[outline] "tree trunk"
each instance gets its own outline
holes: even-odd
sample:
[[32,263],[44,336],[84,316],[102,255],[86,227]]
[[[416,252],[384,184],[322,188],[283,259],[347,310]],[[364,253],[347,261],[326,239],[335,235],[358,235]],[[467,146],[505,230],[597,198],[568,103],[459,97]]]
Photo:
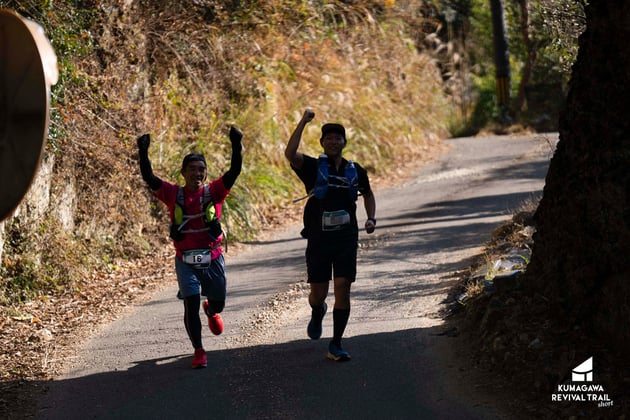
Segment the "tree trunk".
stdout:
[[630,160],[630,43],[630,1],[616,0],[592,1],[586,8],[587,29],[580,38],[578,58],[574,66],[566,104],[559,121],[560,140],[548,172],[542,200],[535,216],[537,230],[531,263],[526,274],[525,283],[532,291],[541,293],[562,308],[569,321],[580,324],[616,344],[630,347]]
[[505,13],[501,0],[490,0],[490,5],[492,18],[493,34],[495,70],[497,93],[497,101],[501,114],[500,118],[502,123],[507,123],[510,118],[509,102],[510,94],[510,71],[508,42],[505,21]]
[[530,82],[534,66],[537,60],[537,46],[535,46],[530,37],[530,26],[531,24],[529,16],[529,0],[518,0],[520,12],[520,22],[519,26],[521,34],[522,41],[525,47],[526,53],[526,59],[523,67],[521,71],[521,78],[519,84],[515,101],[514,112],[519,120],[524,107],[526,96],[526,89]]

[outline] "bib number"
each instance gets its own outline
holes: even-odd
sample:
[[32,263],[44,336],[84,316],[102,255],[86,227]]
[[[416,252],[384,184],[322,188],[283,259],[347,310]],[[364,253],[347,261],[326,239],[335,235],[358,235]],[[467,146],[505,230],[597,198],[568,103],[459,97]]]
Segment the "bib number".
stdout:
[[207,249],[201,250],[191,250],[183,252],[183,261],[187,264],[197,266],[197,267],[202,266],[208,266],[211,262],[211,251]]
[[322,219],[322,231],[331,231],[338,230],[342,228],[346,225],[350,225],[350,216],[348,212],[344,210],[337,210],[339,211],[327,212],[323,212]]

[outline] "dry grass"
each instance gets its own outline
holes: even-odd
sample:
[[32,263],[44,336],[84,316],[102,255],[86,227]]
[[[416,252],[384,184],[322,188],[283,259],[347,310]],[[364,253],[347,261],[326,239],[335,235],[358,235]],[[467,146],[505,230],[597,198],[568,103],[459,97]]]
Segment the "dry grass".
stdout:
[[[54,162],[50,206],[56,206],[70,187],[74,226],[70,232],[58,229],[58,224],[24,208],[19,221],[10,220],[0,275],[10,283],[17,278],[41,285],[27,291],[25,296],[51,292],[37,278],[38,262],[23,254],[25,249],[35,255],[43,253],[67,268],[68,277],[56,278],[50,274],[51,286],[72,289],[81,275],[70,268],[80,266],[89,271],[117,257],[133,258],[143,255],[166,238],[164,207],[151,198],[139,175],[136,159],[135,137],[146,132],[153,134],[150,152],[156,174],[166,179],[180,181],[178,170],[183,155],[193,150],[205,153],[211,161],[209,176],[221,176],[229,163],[228,126],[234,124],[244,131],[244,169],[227,204],[225,221],[233,240],[251,238],[258,230],[276,219],[277,210],[289,208],[292,199],[303,193],[283,158],[284,145],[305,107],[312,107],[317,119],[305,133],[304,151],[318,154],[318,124],[334,119],[349,127],[348,156],[364,164],[376,179],[399,169],[401,155],[410,163],[424,160],[440,147],[439,139],[447,135],[446,123],[453,111],[442,91],[441,80],[433,63],[419,51],[421,17],[415,7],[404,2],[326,2],[320,5],[302,1],[253,3],[181,2],[134,2],[130,7],[118,2],[64,2],[0,1],[0,6],[12,8],[41,22],[56,48],[61,70],[60,82],[53,89],[51,136],[46,153]],[[83,261],[68,253],[66,249],[89,249],[91,258]],[[4,293],[7,304],[14,299]],[[12,241],[12,236],[28,239]]]

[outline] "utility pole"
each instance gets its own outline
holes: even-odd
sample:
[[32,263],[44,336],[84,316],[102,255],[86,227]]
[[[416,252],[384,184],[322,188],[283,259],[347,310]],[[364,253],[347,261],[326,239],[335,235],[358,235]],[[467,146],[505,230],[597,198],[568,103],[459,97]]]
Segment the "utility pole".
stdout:
[[497,101],[500,111],[501,123],[508,123],[511,121],[509,108],[510,92],[510,71],[508,41],[505,20],[505,15],[503,6],[501,0],[490,0],[492,19],[495,68]]

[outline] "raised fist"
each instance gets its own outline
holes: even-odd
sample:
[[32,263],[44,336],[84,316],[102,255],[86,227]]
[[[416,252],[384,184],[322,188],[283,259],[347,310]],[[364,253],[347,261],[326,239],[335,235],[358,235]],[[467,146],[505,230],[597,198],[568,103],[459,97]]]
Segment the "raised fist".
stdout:
[[242,139],[243,134],[240,130],[233,126],[231,126],[229,136],[230,140],[232,144],[240,144]]
[[150,135],[148,134],[143,134],[142,136],[138,137],[137,142],[138,148],[141,150],[148,150],[148,149],[150,145]]
[[307,108],[304,113],[302,119],[303,121],[307,123],[313,120],[315,114],[313,110]]

